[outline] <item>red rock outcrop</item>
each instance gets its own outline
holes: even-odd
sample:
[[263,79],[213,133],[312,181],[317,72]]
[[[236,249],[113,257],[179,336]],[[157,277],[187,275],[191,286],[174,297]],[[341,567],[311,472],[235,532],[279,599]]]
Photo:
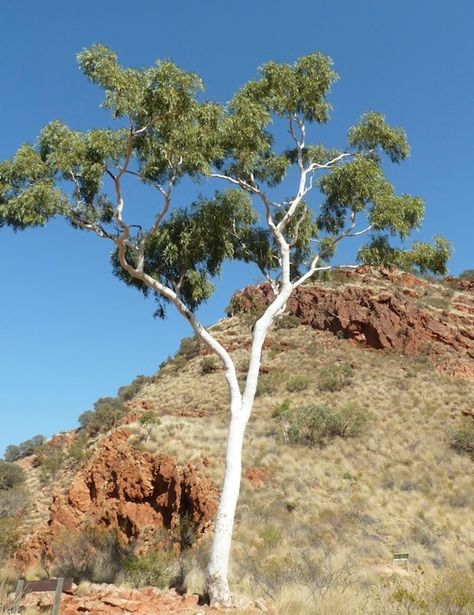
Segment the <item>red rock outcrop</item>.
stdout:
[[216,510],[216,490],[208,480],[199,478],[193,465],[178,466],[173,457],[162,455],[157,457],[131,447],[127,442],[130,433],[125,430],[118,430],[102,441],[88,465],[74,477],[68,489],[62,494],[54,493],[47,526],[40,528],[16,553],[16,564],[24,568],[45,558],[54,559],[54,544],[65,535],[70,535],[87,527],[92,527],[113,530],[124,545],[144,538],[147,530],[161,528],[172,530],[172,535],[179,536],[180,524],[183,518],[192,520],[198,534],[203,534],[212,523]]
[[[300,318],[301,322],[319,330],[326,330],[365,346],[376,349],[391,348],[400,352],[417,355],[424,354],[434,363],[439,371],[474,380],[474,299],[471,286],[463,285],[461,291],[453,291],[452,310],[430,309],[429,304],[422,301],[422,292],[426,293],[433,285],[410,274],[389,270],[374,271],[367,267],[361,267],[356,270],[345,272],[347,283],[338,287],[307,285],[297,288],[288,302],[288,311]],[[261,309],[273,299],[273,292],[268,284],[250,287],[234,296],[232,304],[237,311],[247,312]]]
[[[145,587],[138,589],[131,589],[104,584],[90,584],[87,589],[87,593],[74,591],[62,595],[60,611],[62,615],[204,615],[208,613],[215,615],[229,614],[229,609],[223,609],[200,604],[200,598],[197,594],[179,595],[173,590],[160,590],[154,587]],[[38,612],[50,612],[54,598],[54,592],[39,593],[35,592],[27,595],[21,602],[21,607],[38,610]],[[260,599],[253,604],[248,601],[243,611],[248,615],[254,615],[268,611],[264,601]],[[237,614],[243,612],[239,609],[232,611]],[[13,594],[9,598],[13,601]]]
[[[146,587],[139,589],[128,589],[103,584],[90,586],[87,594],[63,594],[61,602],[61,615],[76,615],[80,613],[86,615],[125,615],[129,614],[142,615],[154,615],[195,614],[203,609],[198,606],[199,595],[180,596],[173,591],[162,591],[153,587]],[[21,607],[50,611],[54,601],[54,592],[35,593],[27,594],[22,603]]]

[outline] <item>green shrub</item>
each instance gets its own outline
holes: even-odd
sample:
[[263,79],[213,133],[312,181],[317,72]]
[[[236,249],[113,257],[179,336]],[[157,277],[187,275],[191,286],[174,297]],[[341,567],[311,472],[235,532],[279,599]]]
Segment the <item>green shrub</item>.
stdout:
[[177,354],[189,360],[196,357],[199,353],[200,347],[200,343],[198,339],[194,336],[192,337],[188,337],[181,340],[180,346]]
[[157,552],[145,556],[137,557],[133,557],[124,562],[124,566],[125,580],[135,587],[152,586],[158,587],[162,589],[169,587],[175,575],[176,561],[169,552]]
[[464,280],[470,281],[474,281],[474,269],[466,269],[468,270],[464,270],[459,276],[459,279]]
[[275,324],[275,329],[279,330],[282,329],[292,329],[297,327],[302,324],[300,318],[292,314],[286,313],[281,316],[277,320]]
[[452,448],[458,452],[468,454],[474,459],[474,422],[471,420],[457,429],[452,431],[450,435],[450,444]]
[[141,415],[139,420],[140,424],[144,426],[158,425],[162,422],[161,421],[158,415],[155,411],[150,410],[145,412]]
[[22,514],[29,500],[27,492],[21,488],[14,488],[7,490],[0,490],[0,519],[4,519],[8,517],[16,517]]
[[16,464],[0,460],[0,490],[8,490],[20,485],[25,481],[25,474],[23,469]]
[[279,404],[277,405],[272,414],[272,418],[278,420],[290,411],[290,404],[289,400],[284,400]]
[[9,462],[13,462],[25,457],[26,457],[35,453],[37,448],[45,441],[45,437],[42,435],[37,435],[32,438],[23,442],[18,445],[11,445],[7,446],[5,452],[4,457],[5,461]]
[[320,369],[318,379],[318,386],[321,391],[326,391],[333,392],[341,390],[350,383],[353,374],[353,370],[350,365],[343,363],[339,364],[334,364],[325,366]]
[[66,531],[56,537],[55,541],[50,545],[54,556],[55,566],[52,571],[55,577],[72,577],[76,583],[83,581],[89,581],[95,583],[112,583],[121,578],[124,561],[131,556],[130,547],[122,545],[115,531],[96,528],[90,525],[76,532]]
[[292,392],[297,392],[302,391],[307,389],[309,385],[309,379],[304,376],[297,375],[290,378],[287,383],[286,386],[287,391]]
[[14,551],[18,543],[19,537],[19,523],[17,518],[0,518],[0,565],[10,558]]
[[85,428],[90,435],[95,435],[95,434],[107,431],[119,425],[120,420],[126,412],[126,408],[124,407],[121,399],[117,397],[105,397],[97,400],[94,404],[94,410],[87,411],[80,415],[79,420],[81,427]]
[[294,410],[280,411],[277,416],[277,420],[281,423],[285,440],[292,444],[302,445],[311,447],[322,444],[330,437],[353,437],[362,433],[372,416],[366,411],[355,405],[348,405],[336,410],[324,405],[311,405]]
[[38,461],[41,467],[40,477],[43,482],[47,482],[55,477],[65,460],[67,455],[66,454],[62,447],[46,442],[39,448],[37,453],[38,457]]
[[275,393],[278,389],[281,380],[280,376],[276,373],[271,372],[266,374],[261,374],[257,383],[256,396],[271,395]]
[[88,459],[90,455],[89,442],[88,433],[84,430],[80,430],[76,435],[67,452],[68,457],[72,460],[79,463],[83,462]]
[[118,391],[118,397],[123,401],[128,401],[136,397],[143,388],[151,379],[143,375],[138,375],[130,384],[120,387]]
[[211,356],[208,356],[203,358],[201,362],[200,371],[201,369],[201,374],[205,375],[217,371],[219,365],[218,361],[215,357]]

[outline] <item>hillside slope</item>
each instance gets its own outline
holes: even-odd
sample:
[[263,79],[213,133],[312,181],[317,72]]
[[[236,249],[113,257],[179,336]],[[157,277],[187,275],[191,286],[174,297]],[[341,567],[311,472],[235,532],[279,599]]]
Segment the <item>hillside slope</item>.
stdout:
[[[265,345],[258,395],[246,438],[244,454],[244,475],[233,546],[232,585],[241,601],[264,598],[270,607],[281,613],[469,613],[474,600],[470,583],[474,569],[474,478],[472,457],[453,449],[453,433],[472,422],[474,406],[474,297],[472,287],[454,282],[435,284],[393,272],[347,272],[323,287],[303,287],[272,331]],[[203,568],[216,491],[222,480],[227,420],[227,394],[222,369],[196,341],[184,340],[179,354],[164,364],[127,403],[127,413],[116,430],[89,438],[90,456],[79,463],[62,466],[57,471],[48,522],[35,527],[22,541],[15,562],[22,565],[45,564],[71,532],[85,532],[90,523],[120,532],[122,542],[136,546],[144,557],[158,547],[163,551],[171,534],[171,551],[181,552],[182,584],[187,591],[202,591]],[[246,290],[232,300],[232,315],[216,324],[212,329],[230,351],[243,377],[247,363],[252,323],[269,294],[263,287]],[[409,573],[391,566],[395,552],[409,552]],[[164,474],[149,471],[167,459],[169,480],[161,490],[155,488]],[[154,523],[168,531],[167,536],[146,537],[147,528]],[[107,459],[105,452],[111,441],[118,456]],[[192,538],[186,538],[191,521]]]

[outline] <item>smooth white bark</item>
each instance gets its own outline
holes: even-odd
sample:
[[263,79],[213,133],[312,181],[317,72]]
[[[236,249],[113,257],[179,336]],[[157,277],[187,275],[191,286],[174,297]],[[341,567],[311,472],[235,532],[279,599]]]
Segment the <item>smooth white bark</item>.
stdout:
[[240,408],[231,404],[231,416],[228,434],[225,471],[219,506],[216,518],[213,540],[208,568],[207,581],[207,590],[211,605],[232,606],[232,600],[228,582],[228,572],[233,530],[236,508],[240,491],[242,467],[242,453],[245,431],[252,411],[258,380],[262,356],[263,345],[270,327],[279,313],[284,310],[292,289],[289,283],[269,306],[263,315],[255,324],[249,366],[244,393],[241,398]]

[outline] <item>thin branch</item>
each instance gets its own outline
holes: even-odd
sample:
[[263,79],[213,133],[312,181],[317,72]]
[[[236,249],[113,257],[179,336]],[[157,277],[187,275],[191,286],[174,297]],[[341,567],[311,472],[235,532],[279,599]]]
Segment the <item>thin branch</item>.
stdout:
[[320,257],[317,255],[314,259],[307,272],[302,276],[295,282],[293,284],[293,288],[296,288],[302,284],[307,280],[313,276],[317,272],[322,271],[326,271],[336,269],[356,269],[359,265],[348,264],[342,265],[330,265],[318,267],[316,265]]

